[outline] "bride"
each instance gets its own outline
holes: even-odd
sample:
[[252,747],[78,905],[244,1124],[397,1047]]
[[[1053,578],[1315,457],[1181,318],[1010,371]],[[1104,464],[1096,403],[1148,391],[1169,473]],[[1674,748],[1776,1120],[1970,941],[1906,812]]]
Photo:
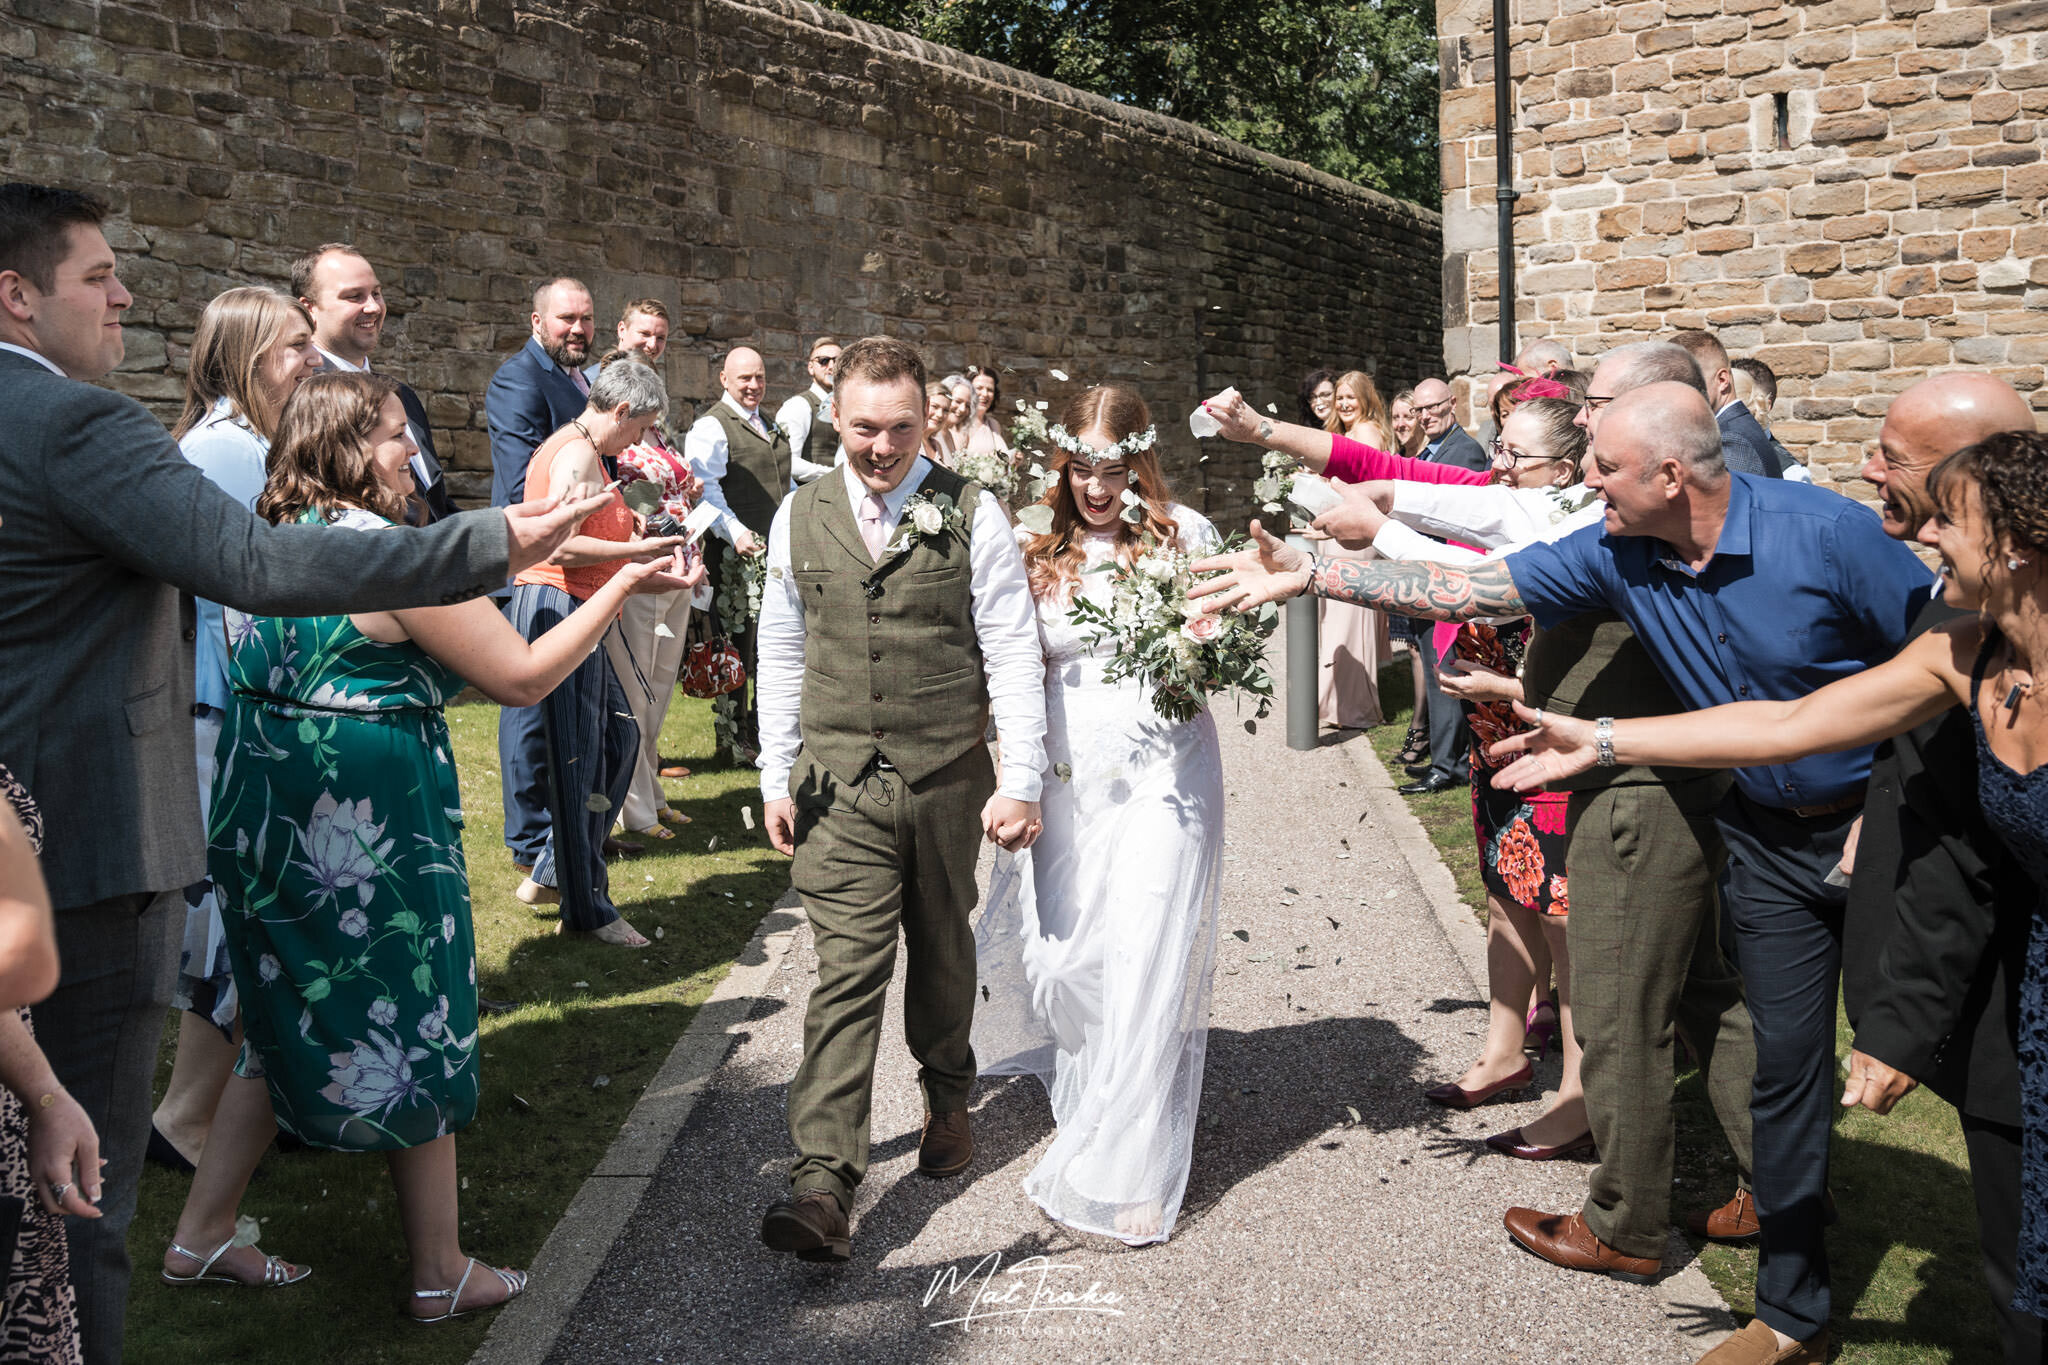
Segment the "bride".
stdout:
[[1216,925],[1223,809],[1221,762],[1214,723],[1206,710],[1181,724],[1156,713],[1147,680],[1102,681],[1106,656],[1068,616],[1075,593],[1108,603],[1111,575],[1088,571],[1135,560],[1146,537],[1196,555],[1212,552],[1219,538],[1206,518],[1172,500],[1153,448],[1154,433],[1145,404],[1129,389],[1104,384],[1070,402],[1051,431],[1053,484],[1041,502],[1052,509],[1051,530],[1039,535],[1019,525],[1047,663],[1047,759],[1053,766],[1043,797],[1044,834],[1031,850],[999,856],[976,941],[984,1000],[976,1010],[973,1043],[985,1074],[1036,1074],[1048,1089],[1058,1134],[1022,1185],[1053,1220],[1135,1245],[1168,1238],[1185,1190],[1202,1077]]

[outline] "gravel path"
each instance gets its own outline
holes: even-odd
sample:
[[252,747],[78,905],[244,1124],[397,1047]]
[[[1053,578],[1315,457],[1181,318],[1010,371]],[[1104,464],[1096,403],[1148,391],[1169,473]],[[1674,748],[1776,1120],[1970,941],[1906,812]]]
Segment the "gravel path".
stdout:
[[[1519,1163],[1486,1153],[1481,1138],[1540,1112],[1536,1102],[1450,1114],[1420,1099],[1421,1088],[1457,1075],[1476,1052],[1486,1013],[1452,936],[1473,937],[1469,924],[1446,926],[1410,864],[1416,832],[1362,740],[1303,754],[1285,749],[1278,719],[1250,737],[1225,712],[1224,755],[1232,805],[1206,1085],[1187,1204],[1172,1242],[1135,1251],[1050,1224],[1022,1194],[1018,1183],[1051,1139],[1044,1091],[1029,1077],[983,1082],[974,1095],[978,1157],[966,1177],[930,1182],[913,1172],[921,1109],[894,993],[875,1083],[874,1158],[855,1211],[853,1261],[822,1268],[769,1252],[757,1242],[759,1212],[781,1191],[789,1154],[783,1100],[800,1053],[802,1007],[816,968],[805,926],[773,939],[754,1000],[734,1000],[733,1046],[696,1097],[678,1138],[646,1171],[645,1193],[546,1357],[557,1363],[1108,1359],[1689,1362],[1730,1323],[1698,1272],[1650,1289],[1552,1269],[1513,1247],[1499,1221],[1511,1203],[1568,1211],[1583,1199],[1584,1165]],[[1116,1313],[987,1314],[1029,1303],[1037,1275],[1012,1276],[1010,1266],[1041,1254],[1065,1269],[1045,1271],[1046,1287],[1116,1296]],[[963,1282],[1013,1296],[963,1326],[972,1291],[930,1293],[949,1267]],[[1555,1085],[1556,1056],[1538,1074]]]

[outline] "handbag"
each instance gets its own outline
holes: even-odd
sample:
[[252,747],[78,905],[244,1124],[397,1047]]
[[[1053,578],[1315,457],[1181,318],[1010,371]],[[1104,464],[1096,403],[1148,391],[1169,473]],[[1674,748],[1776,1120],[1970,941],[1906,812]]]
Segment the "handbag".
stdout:
[[693,620],[687,634],[685,655],[678,677],[678,687],[687,697],[709,699],[737,691],[745,686],[747,675],[742,657],[726,635],[711,635],[702,613],[693,613]]

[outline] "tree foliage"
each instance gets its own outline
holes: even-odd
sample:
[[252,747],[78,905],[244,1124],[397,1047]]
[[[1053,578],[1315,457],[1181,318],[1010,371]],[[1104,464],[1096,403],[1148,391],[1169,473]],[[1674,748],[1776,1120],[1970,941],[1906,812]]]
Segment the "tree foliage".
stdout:
[[1279,0],[1271,4],[1239,0],[838,0],[846,13],[1139,107],[1195,123],[1253,146],[1407,199],[1433,205],[1440,193],[1437,148],[1437,64],[1433,5],[1414,0]]

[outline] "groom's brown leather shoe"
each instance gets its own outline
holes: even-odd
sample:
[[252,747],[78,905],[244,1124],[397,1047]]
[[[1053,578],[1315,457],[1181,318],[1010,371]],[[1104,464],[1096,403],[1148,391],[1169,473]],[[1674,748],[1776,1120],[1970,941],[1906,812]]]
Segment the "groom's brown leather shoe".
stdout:
[[799,1259],[821,1262],[842,1262],[850,1259],[850,1231],[847,1217],[834,1196],[824,1190],[812,1190],[772,1203],[764,1215],[760,1235],[765,1245],[775,1250],[794,1253]]
[[1517,1207],[1507,1210],[1503,1223],[1513,1239],[1528,1251],[1562,1268],[1605,1274],[1630,1283],[1650,1283],[1661,1270],[1661,1260],[1629,1256],[1605,1244],[1592,1233],[1580,1214],[1552,1215],[1534,1209]]
[[974,1150],[967,1111],[961,1110],[926,1114],[919,1149],[918,1171],[928,1177],[947,1177],[958,1173],[970,1165]]

